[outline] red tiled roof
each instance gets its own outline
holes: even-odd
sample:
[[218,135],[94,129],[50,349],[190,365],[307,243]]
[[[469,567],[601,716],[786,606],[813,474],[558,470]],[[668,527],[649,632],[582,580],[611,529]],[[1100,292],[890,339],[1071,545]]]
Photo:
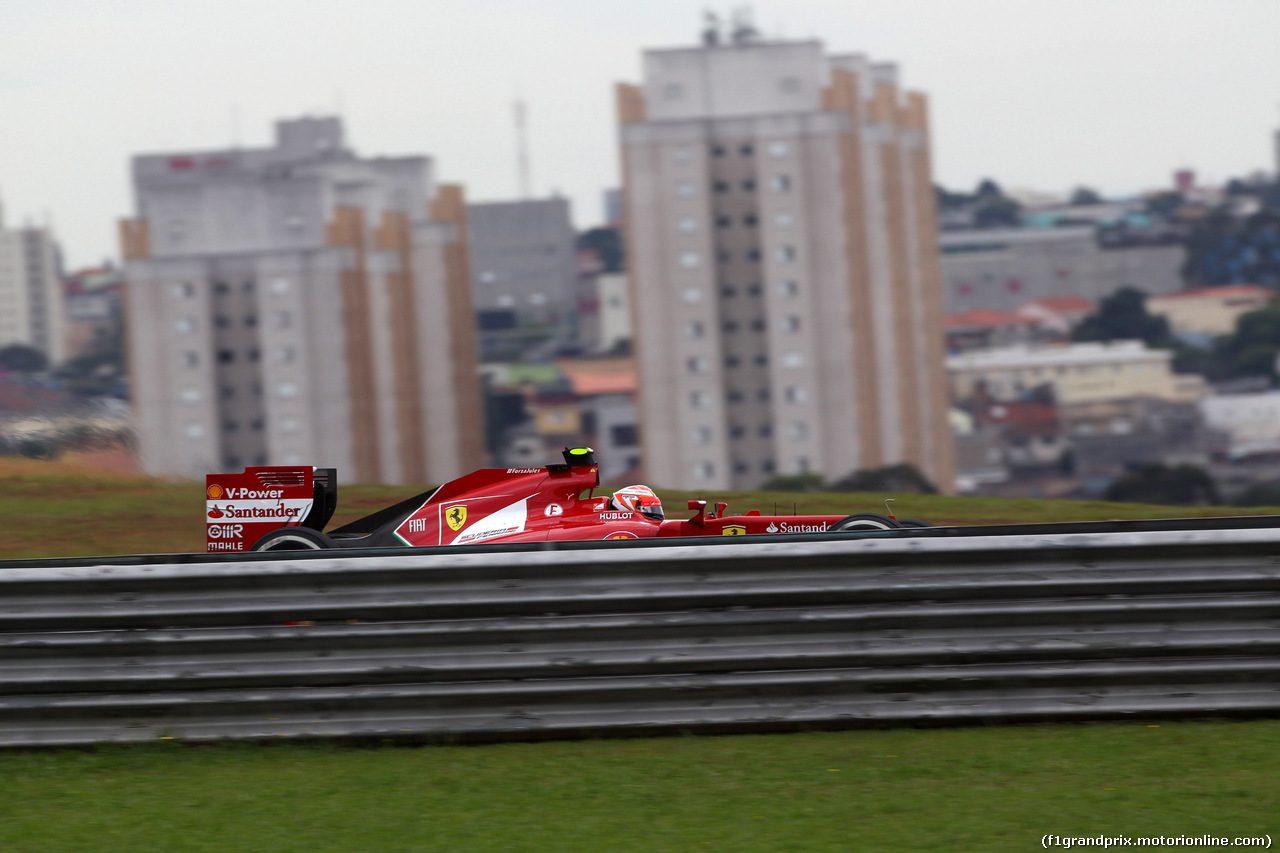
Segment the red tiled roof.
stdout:
[[637,383],[635,371],[621,371],[608,373],[574,373],[568,374],[573,393],[578,396],[586,396],[606,394],[619,394],[632,393],[636,391]]
[[1035,321],[1016,312],[1002,311],[991,309],[973,309],[964,313],[947,315],[944,322],[947,327],[958,327],[1026,325]]

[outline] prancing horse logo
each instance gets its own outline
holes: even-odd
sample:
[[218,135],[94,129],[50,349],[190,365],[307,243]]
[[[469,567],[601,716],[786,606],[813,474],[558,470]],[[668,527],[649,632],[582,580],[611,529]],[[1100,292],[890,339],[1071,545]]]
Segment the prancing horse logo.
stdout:
[[445,514],[448,526],[455,532],[459,530],[465,523],[467,515],[467,506],[455,506],[448,509]]

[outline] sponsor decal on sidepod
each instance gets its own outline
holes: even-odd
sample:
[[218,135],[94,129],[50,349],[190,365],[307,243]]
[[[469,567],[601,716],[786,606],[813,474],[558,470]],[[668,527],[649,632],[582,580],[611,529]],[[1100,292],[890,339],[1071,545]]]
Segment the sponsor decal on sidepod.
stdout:
[[825,532],[829,529],[827,523],[820,523],[815,525],[803,524],[792,524],[782,523],[778,525],[771,523],[766,529],[766,533],[782,533],[786,534],[807,533],[816,533]]
[[220,502],[214,501],[207,501],[207,518],[211,521],[231,521],[240,520],[288,522],[295,522],[305,518],[313,503],[313,499],[282,499],[278,500],[240,500]]

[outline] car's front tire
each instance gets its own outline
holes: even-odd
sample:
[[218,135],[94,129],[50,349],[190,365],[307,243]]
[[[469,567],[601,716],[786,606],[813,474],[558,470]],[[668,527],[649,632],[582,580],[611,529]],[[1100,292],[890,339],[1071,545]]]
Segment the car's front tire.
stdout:
[[249,550],[254,551],[289,551],[328,550],[334,547],[332,540],[323,533],[308,528],[295,526],[276,529],[262,536]]

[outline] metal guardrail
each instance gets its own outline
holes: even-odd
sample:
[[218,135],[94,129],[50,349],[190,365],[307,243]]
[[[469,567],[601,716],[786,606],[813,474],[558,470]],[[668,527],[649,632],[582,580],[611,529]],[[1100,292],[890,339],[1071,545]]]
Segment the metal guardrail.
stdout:
[[1117,530],[1109,532],[896,535],[689,542],[653,547],[392,551],[363,555],[308,555],[9,563],[0,573],[0,746],[29,746],[142,740],[295,737],[503,739],[681,731],[764,731],[806,727],[1280,712],[1280,528]]

